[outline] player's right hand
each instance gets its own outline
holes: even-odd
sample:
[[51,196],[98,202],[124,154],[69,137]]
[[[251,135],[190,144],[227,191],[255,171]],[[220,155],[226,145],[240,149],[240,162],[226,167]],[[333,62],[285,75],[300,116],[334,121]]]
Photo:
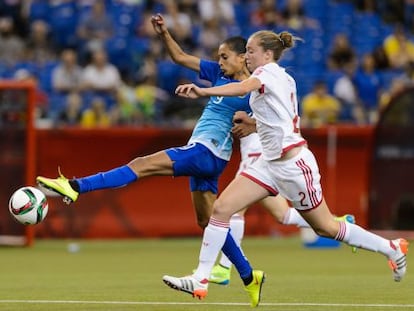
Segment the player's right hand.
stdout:
[[175,94],[176,94],[181,97],[183,97],[195,99],[200,97],[205,96],[203,89],[192,83],[188,84],[183,84],[176,87]]

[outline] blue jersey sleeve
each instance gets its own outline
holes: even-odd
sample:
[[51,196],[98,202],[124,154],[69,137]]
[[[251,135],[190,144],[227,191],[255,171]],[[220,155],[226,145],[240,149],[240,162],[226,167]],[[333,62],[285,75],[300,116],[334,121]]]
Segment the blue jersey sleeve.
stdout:
[[200,70],[199,75],[200,79],[206,80],[211,82],[214,86],[215,85],[217,80],[220,76],[221,70],[219,65],[217,62],[206,60],[201,60],[200,63]]

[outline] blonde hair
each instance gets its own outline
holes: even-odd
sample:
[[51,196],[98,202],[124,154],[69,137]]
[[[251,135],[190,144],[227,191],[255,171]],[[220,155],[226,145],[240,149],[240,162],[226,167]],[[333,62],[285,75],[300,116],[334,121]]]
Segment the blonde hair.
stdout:
[[249,37],[252,38],[258,39],[260,45],[265,51],[269,50],[273,51],[274,55],[274,59],[275,61],[279,60],[284,50],[293,47],[295,42],[299,38],[295,37],[290,33],[286,31],[284,31],[278,34],[272,31],[268,30],[262,30],[254,33]]

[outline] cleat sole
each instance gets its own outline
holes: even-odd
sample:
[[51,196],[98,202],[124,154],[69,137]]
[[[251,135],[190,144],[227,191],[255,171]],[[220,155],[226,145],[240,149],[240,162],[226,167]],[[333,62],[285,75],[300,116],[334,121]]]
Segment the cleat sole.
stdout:
[[194,292],[190,291],[184,289],[179,287],[172,283],[167,280],[163,280],[164,283],[171,288],[175,290],[180,291],[187,293],[191,295],[195,298],[197,298],[200,300],[204,299],[207,295],[207,291],[205,290],[195,290]]
[[58,194],[61,196],[63,196],[62,200],[65,204],[69,205],[74,202],[73,201],[73,200],[67,196],[61,193],[55,189],[39,181],[37,181],[37,184],[42,187],[48,190]]

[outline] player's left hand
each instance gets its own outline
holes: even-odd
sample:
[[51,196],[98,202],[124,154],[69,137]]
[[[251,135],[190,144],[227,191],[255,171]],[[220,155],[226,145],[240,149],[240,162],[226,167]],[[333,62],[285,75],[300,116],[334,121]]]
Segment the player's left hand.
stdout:
[[238,111],[234,114],[233,119],[233,123],[234,125],[231,130],[234,136],[238,138],[244,137],[249,135],[252,133],[256,132],[256,124],[254,119],[248,116],[248,114],[244,111]]

